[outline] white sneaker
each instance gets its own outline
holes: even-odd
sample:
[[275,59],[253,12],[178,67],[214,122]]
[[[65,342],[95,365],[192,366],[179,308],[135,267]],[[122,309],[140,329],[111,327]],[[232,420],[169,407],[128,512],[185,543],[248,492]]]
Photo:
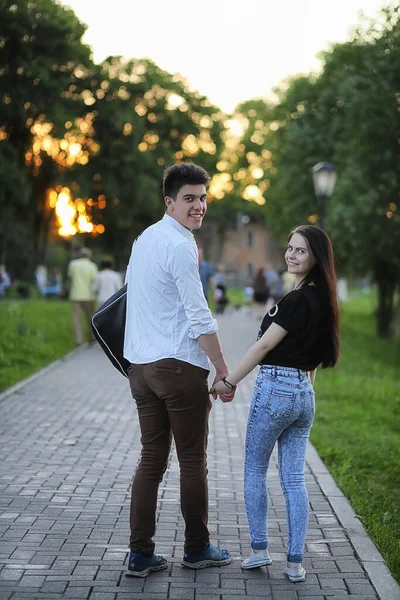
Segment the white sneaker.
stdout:
[[268,549],[254,550],[252,549],[250,557],[242,562],[242,569],[251,569],[269,565],[273,562],[269,554]]
[[287,567],[284,569],[284,573],[288,578],[290,581],[295,583],[305,581],[306,577],[306,570],[301,566],[299,567]]

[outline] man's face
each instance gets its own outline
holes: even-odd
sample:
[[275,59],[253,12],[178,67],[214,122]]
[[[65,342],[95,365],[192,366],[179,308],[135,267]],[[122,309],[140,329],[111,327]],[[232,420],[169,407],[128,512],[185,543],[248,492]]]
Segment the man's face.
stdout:
[[167,208],[167,214],[189,230],[198,229],[202,226],[202,221],[207,210],[207,195],[205,185],[201,184],[186,184],[178,192],[176,200],[170,197],[166,196],[165,201]]

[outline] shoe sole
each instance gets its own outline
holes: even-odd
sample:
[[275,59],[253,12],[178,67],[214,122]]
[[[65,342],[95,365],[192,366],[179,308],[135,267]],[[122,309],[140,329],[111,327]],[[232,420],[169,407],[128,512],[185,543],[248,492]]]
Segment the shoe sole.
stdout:
[[248,565],[244,565],[242,562],[241,568],[247,570],[248,570],[265,566],[268,566],[272,564],[272,559],[268,560],[265,560],[257,562],[258,563],[254,562]]
[[194,563],[183,561],[181,563],[182,566],[193,569],[201,569],[209,567],[218,566],[223,566],[229,564],[232,560],[232,556],[227,559],[217,561],[213,560],[205,560]]
[[285,571],[286,578],[287,577],[291,582],[296,583],[297,583],[305,581],[306,577],[306,572],[301,576],[296,577],[288,575]]
[[150,566],[142,571],[135,572],[133,571],[128,570],[125,574],[126,576],[137,577],[143,578],[148,576],[151,572],[154,572],[164,570],[168,567],[168,563],[165,564],[157,566]]

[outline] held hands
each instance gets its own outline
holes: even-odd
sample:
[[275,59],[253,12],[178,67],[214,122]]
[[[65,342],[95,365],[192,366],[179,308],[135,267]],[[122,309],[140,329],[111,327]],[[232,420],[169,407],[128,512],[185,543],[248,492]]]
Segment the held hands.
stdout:
[[221,402],[231,402],[234,397],[236,392],[237,386],[232,390],[223,382],[221,377],[218,381],[217,376],[211,388],[209,393],[212,394],[214,399],[216,399],[218,394],[219,395]]
[[[236,390],[236,385],[234,389],[230,389],[228,386],[223,383],[222,379],[228,376],[229,372],[222,353],[217,359],[212,361],[214,366],[216,370],[215,378],[213,382],[212,386],[209,392],[212,396],[215,401],[219,395],[221,402],[230,402],[233,400]],[[219,386],[217,391],[216,386]]]

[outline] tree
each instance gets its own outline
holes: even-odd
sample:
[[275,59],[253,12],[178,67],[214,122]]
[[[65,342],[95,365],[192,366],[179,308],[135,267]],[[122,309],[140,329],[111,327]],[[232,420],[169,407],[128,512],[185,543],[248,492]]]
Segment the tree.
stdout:
[[[65,121],[84,108],[84,98],[79,97],[79,109],[67,96],[69,90],[79,82],[79,74],[83,64],[90,65],[90,49],[80,41],[85,29],[72,11],[57,4],[52,0],[17,0],[13,3],[0,0],[0,100],[2,104],[0,146],[6,142],[12,150],[14,171],[24,182],[26,193],[20,194],[20,186],[9,186],[7,198],[8,215],[26,224],[25,238],[31,245],[30,258],[30,271],[38,259],[46,200],[45,191],[56,179],[57,163],[49,158],[40,146],[32,144],[42,124],[49,124],[56,130],[64,125]],[[5,156],[11,154],[3,148],[0,152],[2,159],[2,168],[6,168]]]
[[350,264],[359,269],[370,270],[377,285],[378,294],[377,331],[381,337],[391,336],[394,310],[394,293],[400,282],[400,256],[397,250],[400,242],[400,218],[397,209],[400,193],[399,167],[400,163],[400,124],[398,115],[400,102],[398,91],[400,87],[400,8],[393,6],[382,11],[380,20],[359,29],[351,43],[336,46],[326,58],[325,68],[321,80],[322,87],[329,81],[336,81],[336,105],[340,116],[341,128],[336,140],[334,160],[340,168],[340,178],[331,215],[332,234],[336,245],[353,257]]
[[327,229],[334,242],[340,270],[344,272],[370,272],[377,283],[379,301],[377,319],[377,331],[380,336],[390,336],[393,317],[394,292],[400,281],[400,256],[397,250],[400,240],[400,225],[398,212],[400,151],[399,93],[400,85],[400,8],[394,5],[382,11],[381,19],[363,26],[349,43],[335,45],[331,51],[324,54],[324,70],[318,78],[302,77],[283,83],[278,91],[279,101],[273,112],[268,134],[264,139],[262,148],[271,152],[270,188],[264,192],[266,217],[273,232],[286,233],[292,226],[302,222],[318,223],[319,208],[313,192],[310,168],[321,160],[330,160],[337,166],[339,176],[337,186],[328,208]]
[[268,131],[268,124],[271,119],[272,106],[261,100],[251,100],[240,104],[236,108],[231,119],[226,121],[226,128],[222,135],[224,144],[217,163],[217,173],[213,179],[210,190],[211,197],[216,200],[211,203],[210,216],[218,225],[218,234],[221,238],[227,228],[240,226],[240,216],[245,214],[254,220],[263,220],[263,213],[262,208],[265,203],[263,192],[269,188],[270,153],[265,147],[265,137]]
[[92,215],[106,227],[101,242],[116,258],[121,264],[125,264],[134,238],[146,227],[161,215],[163,211],[161,180],[163,168],[180,160],[195,160],[213,174],[222,143],[220,135],[223,129],[223,113],[203,96],[189,90],[185,81],[162,70],[150,60],[124,60],[120,57],[110,57],[99,66],[95,77],[91,72],[85,85],[92,90],[95,138],[100,150],[76,176],[80,194],[91,199]]

